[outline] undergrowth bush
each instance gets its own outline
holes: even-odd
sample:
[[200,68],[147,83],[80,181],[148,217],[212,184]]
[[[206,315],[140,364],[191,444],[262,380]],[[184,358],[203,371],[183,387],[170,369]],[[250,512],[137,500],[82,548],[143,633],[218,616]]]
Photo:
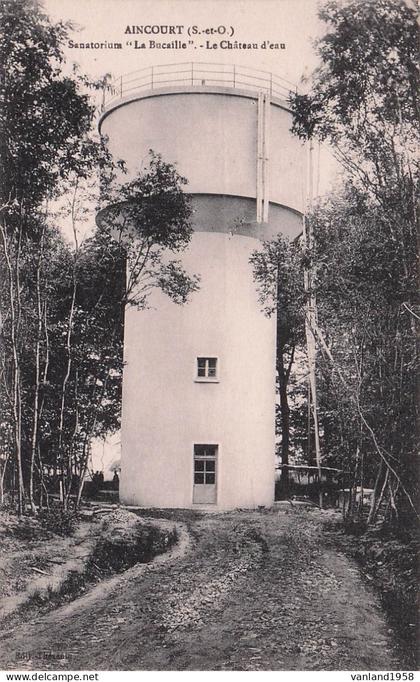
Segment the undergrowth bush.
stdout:
[[44,510],[40,512],[39,517],[42,527],[46,530],[58,535],[65,536],[71,536],[75,531],[77,524],[77,515],[72,511],[66,511],[58,507],[53,507],[48,510]]
[[43,530],[34,518],[30,517],[24,517],[16,522],[8,529],[7,534],[25,542],[42,539],[48,537],[42,530]]
[[[113,574],[122,572],[138,563],[145,563],[149,561],[155,556],[168,550],[178,539],[178,533],[176,528],[169,532],[150,525],[141,525],[131,536],[115,535],[99,539],[85,565],[84,571],[71,570],[59,588],[55,590],[49,586],[46,592],[36,590],[27,606],[29,609],[34,605],[48,610],[61,604],[73,600],[86,591],[87,586]],[[53,519],[51,515],[47,520],[54,525]]]
[[88,562],[88,570],[97,570],[107,573],[121,572],[137,563],[145,563],[149,561],[155,556],[164,552],[177,542],[178,534],[175,528],[170,533],[150,525],[141,525],[131,539],[121,536],[100,538],[91,557]]

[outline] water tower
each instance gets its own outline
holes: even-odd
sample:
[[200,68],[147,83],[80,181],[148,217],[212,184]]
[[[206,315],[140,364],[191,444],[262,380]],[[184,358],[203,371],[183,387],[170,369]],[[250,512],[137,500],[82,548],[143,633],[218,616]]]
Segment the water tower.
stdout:
[[152,148],[167,162],[176,163],[178,171],[189,179],[188,192],[192,194],[194,235],[183,259],[186,269],[201,275],[201,289],[186,306],[177,306],[161,293],[155,293],[151,309],[144,311],[126,308],[125,324],[120,497],[123,503],[157,507],[224,509],[272,504],[274,495],[275,431],[275,319],[268,319],[260,312],[249,257],[266,240],[281,232],[294,238],[301,230],[303,156],[301,144],[290,133],[291,120],[285,83],[272,75],[239,67],[198,64],[182,64],[145,69],[118,80],[118,93],[107,103],[100,122],[101,132],[108,136],[111,153],[127,162],[129,173],[136,173]]

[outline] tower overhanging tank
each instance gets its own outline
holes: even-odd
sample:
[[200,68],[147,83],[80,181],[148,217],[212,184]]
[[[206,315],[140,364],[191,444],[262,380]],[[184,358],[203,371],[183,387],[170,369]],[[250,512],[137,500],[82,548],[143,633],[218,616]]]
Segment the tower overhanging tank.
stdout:
[[120,494],[122,502],[157,507],[207,507],[219,509],[271,505],[274,495],[275,427],[275,319],[267,319],[261,312],[248,258],[264,241],[282,233],[294,238],[302,229],[304,160],[302,144],[290,133],[291,115],[286,102],[287,89],[279,78],[240,67],[197,64],[181,64],[147,69],[120,80],[117,92],[107,105],[99,125],[115,157],[125,159],[129,175],[137,172],[152,148],[167,162],[176,163],[178,171],[190,181],[187,190],[192,196],[194,234],[182,260],[188,272],[201,274],[200,289],[185,306],[178,306],[158,291],[153,296],[153,307],[145,311],[127,307],[125,321],[122,426],[122,463]]

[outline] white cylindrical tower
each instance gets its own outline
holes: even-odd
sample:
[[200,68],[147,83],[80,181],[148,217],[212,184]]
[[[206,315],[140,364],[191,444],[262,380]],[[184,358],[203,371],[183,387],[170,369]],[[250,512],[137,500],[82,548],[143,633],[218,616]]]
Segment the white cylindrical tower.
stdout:
[[201,275],[200,289],[185,306],[177,306],[159,291],[154,294],[151,308],[143,312],[127,307],[125,320],[120,499],[125,503],[156,507],[192,507],[218,509],[271,505],[274,497],[275,416],[275,320],[266,318],[260,310],[249,257],[266,240],[282,232],[294,237],[301,229],[303,158],[301,144],[290,134],[291,116],[275,78],[235,67],[216,71],[217,67],[192,64],[151,69],[126,80],[131,89],[120,91],[103,112],[100,125],[114,155],[126,161],[129,173],[135,173],[152,148],[164,161],[177,164],[177,170],[189,180],[188,192],[192,194],[194,234],[183,259],[187,271]]

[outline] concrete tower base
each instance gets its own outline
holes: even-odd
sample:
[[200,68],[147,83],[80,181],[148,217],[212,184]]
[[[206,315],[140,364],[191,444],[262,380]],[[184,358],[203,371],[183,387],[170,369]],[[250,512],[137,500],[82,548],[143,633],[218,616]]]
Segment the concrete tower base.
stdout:
[[100,127],[115,158],[124,158],[131,178],[146,164],[151,148],[189,180],[187,190],[193,198],[194,237],[183,257],[186,270],[201,275],[201,288],[186,306],[177,306],[161,293],[153,294],[150,310],[140,312],[128,307],[125,317],[125,363],[123,383],[121,500],[126,503],[155,507],[202,507],[224,509],[272,504],[274,493],[275,431],[275,318],[267,319],[260,310],[249,257],[265,241],[282,232],[294,238],[301,230],[303,151],[301,143],[290,133],[291,115],[277,78],[240,67],[224,70],[199,63],[190,65],[165,65],[120,79],[116,92],[101,118]]
[[[187,507],[209,503],[217,509],[270,505],[274,498],[274,450],[275,388],[273,368],[275,364],[275,339],[274,320],[265,318],[260,310],[248,258],[261,245],[255,238],[219,233],[198,232],[194,234],[191,244],[183,260],[186,268],[201,275],[201,288],[186,306],[177,306],[161,293],[156,293],[151,304],[153,308],[146,311],[127,310],[126,319],[124,388],[123,393],[121,499],[124,503],[163,507]],[[216,445],[215,460],[214,495],[204,500],[198,485],[194,483],[194,447],[198,445]],[[215,358],[217,365],[217,376],[207,378],[197,377],[197,358]]]

